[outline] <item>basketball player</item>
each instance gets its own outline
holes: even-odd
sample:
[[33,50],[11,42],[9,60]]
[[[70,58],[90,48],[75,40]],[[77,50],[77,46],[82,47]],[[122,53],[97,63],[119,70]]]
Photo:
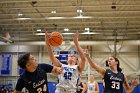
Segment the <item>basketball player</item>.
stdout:
[[85,92],[87,88],[86,83],[82,82],[81,77],[80,75],[79,78],[77,86],[77,92],[75,93],[85,93]]
[[52,61],[54,66],[62,67],[63,71],[63,73],[58,76],[59,80],[59,83],[57,84],[55,93],[75,93],[76,91],[77,85],[76,87],[77,83],[77,82],[80,72],[81,74],[84,69],[85,65],[85,59],[83,51],[78,42],[78,35],[80,34],[76,33],[74,36],[74,43],[79,54],[81,59],[81,62],[77,65],[76,66],[77,62],[77,58],[78,59],[76,55],[74,54],[68,56],[68,60],[67,61],[68,65],[63,64],[58,60],[56,59],[58,58],[54,57],[51,47],[49,44],[49,36],[47,32],[46,33],[46,46],[48,50],[48,55],[49,53],[50,58]]
[[99,93],[99,88],[98,84],[94,79],[94,77],[92,73],[90,76],[90,79],[88,83],[87,82],[88,93]]
[[123,93],[123,85],[127,93],[131,93],[136,86],[138,85],[138,81],[137,79],[133,81],[135,82],[132,83],[132,86],[128,86],[130,85],[128,84],[126,76],[121,72],[123,70],[119,67],[119,63],[120,64],[118,59],[116,57],[110,56],[108,59],[108,64],[110,68],[111,69],[106,69],[101,67],[94,63],[88,53],[88,50],[87,50],[84,52],[87,59],[91,67],[93,68],[98,72],[104,77],[105,87],[104,93]]
[[58,67],[53,66],[46,64],[38,64],[37,61],[34,56],[29,53],[26,54],[22,56],[18,59],[18,64],[21,68],[25,69],[25,71],[20,77],[17,82],[15,91],[13,92],[16,93],[20,93],[20,90],[21,92],[23,88],[27,88],[25,89],[29,92],[27,93],[48,93],[47,80],[47,74],[45,73],[58,73],[58,74],[62,73],[62,69]]

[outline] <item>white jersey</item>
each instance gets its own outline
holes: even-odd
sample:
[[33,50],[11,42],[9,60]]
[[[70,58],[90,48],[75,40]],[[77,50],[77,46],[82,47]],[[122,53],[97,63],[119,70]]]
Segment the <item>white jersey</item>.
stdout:
[[78,66],[76,65],[71,66],[69,65],[62,64],[63,72],[64,73],[59,75],[58,74],[59,82],[56,87],[60,88],[69,89],[67,90],[71,89],[76,90],[77,86],[77,83],[79,76]]
[[93,83],[89,82],[88,83],[88,93],[96,92],[95,91],[96,85],[95,84],[95,80]]

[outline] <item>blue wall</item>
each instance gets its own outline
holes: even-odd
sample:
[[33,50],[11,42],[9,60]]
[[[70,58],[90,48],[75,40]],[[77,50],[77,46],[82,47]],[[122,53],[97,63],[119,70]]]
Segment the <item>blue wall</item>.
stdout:
[[54,82],[49,82],[48,85],[49,93],[55,93],[56,85],[58,83]]
[[[49,93],[55,93],[56,85],[58,83],[54,82],[50,82],[48,83]],[[140,93],[140,83],[133,91],[132,93]],[[103,93],[104,89],[102,83],[99,83],[99,85],[100,93]],[[126,93],[125,90],[124,93]]]

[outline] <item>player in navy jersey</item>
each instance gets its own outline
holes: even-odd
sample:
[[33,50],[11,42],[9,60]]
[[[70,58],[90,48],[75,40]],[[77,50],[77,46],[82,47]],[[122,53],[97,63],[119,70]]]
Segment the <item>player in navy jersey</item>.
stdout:
[[87,88],[86,83],[82,82],[82,79],[80,74],[79,77],[77,85],[77,92],[75,93],[85,93],[86,89]]
[[68,54],[68,59],[67,61],[68,65],[64,64],[63,64],[58,60],[57,59],[53,54],[51,47],[49,44],[49,36],[47,32],[46,33],[46,46],[48,50],[48,55],[49,53],[50,58],[52,61],[54,66],[62,67],[63,71],[63,73],[58,76],[59,80],[59,82],[56,87],[55,93],[75,93],[76,91],[77,85],[77,81],[79,77],[79,74],[82,73],[83,69],[84,71],[85,63],[85,59],[83,51],[78,42],[78,34],[79,36],[78,32],[75,34],[73,39],[74,41],[75,46],[79,55],[80,55],[81,61],[77,63],[78,60],[76,59],[78,59],[76,55],[75,54],[69,55]]
[[121,72],[123,70],[118,66],[120,65],[119,61],[116,57],[110,56],[108,59],[108,64],[110,68],[111,69],[106,69],[101,67],[94,63],[88,53],[88,50],[86,50],[85,53],[85,55],[91,67],[93,68],[98,72],[104,77],[105,87],[104,93],[123,93],[123,86],[127,93],[128,93],[132,92],[134,88],[138,85],[138,80],[136,79],[133,81],[132,86],[129,86],[128,82],[127,84],[127,79],[125,75]]
[[21,75],[17,82],[16,87],[14,93],[20,93],[24,87],[25,89],[26,87],[27,92],[30,93],[49,93],[48,90],[47,82],[48,84],[47,78],[47,74],[45,73],[55,73],[59,74],[62,73],[62,69],[58,67],[53,66],[46,64],[38,64],[37,61],[34,56],[29,53],[26,54],[22,56],[18,59],[18,64],[21,68],[25,69],[24,73]]

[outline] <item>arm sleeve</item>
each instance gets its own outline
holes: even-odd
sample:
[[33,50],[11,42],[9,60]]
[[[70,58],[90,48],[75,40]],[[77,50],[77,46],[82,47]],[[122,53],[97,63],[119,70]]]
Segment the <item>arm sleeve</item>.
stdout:
[[24,87],[24,82],[22,78],[19,78],[16,85],[16,90],[18,91],[22,91],[22,90],[25,86]]
[[51,73],[51,72],[53,68],[54,67],[48,64],[39,64],[39,67],[45,71],[45,72],[50,73]]

